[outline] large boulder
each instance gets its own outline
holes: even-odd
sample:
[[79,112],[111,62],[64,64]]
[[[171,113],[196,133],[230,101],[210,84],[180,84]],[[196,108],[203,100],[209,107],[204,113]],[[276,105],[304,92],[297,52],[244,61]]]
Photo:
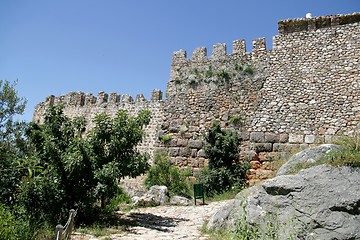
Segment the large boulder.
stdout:
[[325,165],[320,165],[312,168],[301,170],[297,175],[282,175],[266,181],[260,185],[249,188],[239,193],[234,200],[231,201],[211,217],[208,223],[208,227],[214,229],[221,229],[226,228],[239,229],[244,224],[251,229],[255,229],[265,234],[276,234],[279,239],[312,239],[360,239],[360,168],[342,167],[337,168]]
[[164,205],[169,202],[169,197],[168,190],[166,186],[163,186],[153,185],[148,192],[139,198],[134,199],[134,204],[135,206],[148,207],[155,206]]
[[324,144],[317,146],[306,149],[300,152],[293,155],[278,171],[276,175],[277,176],[288,174],[297,167],[298,164],[307,163],[312,163],[316,162],[322,158],[322,157],[331,152],[339,149],[339,146],[334,144]]

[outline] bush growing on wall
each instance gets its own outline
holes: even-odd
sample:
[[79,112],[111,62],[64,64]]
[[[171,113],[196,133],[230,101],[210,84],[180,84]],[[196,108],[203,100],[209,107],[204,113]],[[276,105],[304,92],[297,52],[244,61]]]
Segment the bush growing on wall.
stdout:
[[205,144],[204,149],[209,160],[209,164],[208,168],[204,168],[198,175],[198,181],[204,184],[206,195],[210,196],[221,193],[228,190],[231,188],[240,188],[246,183],[246,176],[249,169],[249,161],[239,162],[239,152],[240,138],[235,131],[221,129],[219,121],[215,121],[210,129],[208,129],[205,138]]

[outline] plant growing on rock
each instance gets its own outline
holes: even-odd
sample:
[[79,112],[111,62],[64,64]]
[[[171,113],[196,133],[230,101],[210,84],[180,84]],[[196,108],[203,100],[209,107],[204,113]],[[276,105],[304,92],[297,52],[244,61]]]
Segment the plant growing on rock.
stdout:
[[251,75],[253,75],[254,71],[253,67],[249,66],[244,69],[244,73]]

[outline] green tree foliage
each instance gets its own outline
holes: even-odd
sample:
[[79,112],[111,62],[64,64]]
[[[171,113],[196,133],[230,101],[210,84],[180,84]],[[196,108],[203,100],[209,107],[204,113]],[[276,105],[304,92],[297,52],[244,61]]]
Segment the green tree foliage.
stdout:
[[[54,224],[64,220],[68,214],[68,210],[72,208],[77,209],[79,213],[77,218],[79,222],[91,222],[101,213],[105,211],[105,205],[109,203],[116,197],[120,190],[117,183],[118,179],[125,176],[136,176],[144,172],[147,168],[147,157],[136,150],[136,145],[141,141],[143,133],[143,125],[149,123],[150,115],[148,111],[144,111],[135,117],[129,117],[125,111],[120,111],[113,119],[103,113],[94,118],[95,128],[84,138],[84,119],[79,118],[71,119],[65,116],[61,106],[51,107],[46,111],[43,124],[31,124],[28,132],[28,136],[33,153],[24,164],[28,166],[29,172],[23,179],[20,195],[21,203],[32,217],[34,222],[47,222]],[[101,209],[97,206],[100,201]]]
[[211,196],[215,194],[219,194],[232,188],[241,188],[245,183],[247,173],[249,169],[249,165],[248,161],[242,162],[239,161],[239,151],[240,139],[237,133],[234,131],[226,129],[221,129],[219,121],[215,121],[212,126],[207,131],[205,138],[206,143],[204,147],[205,152],[209,160],[209,164],[208,168],[204,168],[199,174],[198,177],[199,182],[203,183],[206,193],[206,195]]
[[28,172],[23,178],[19,197],[22,205],[26,208],[29,215],[33,218],[33,222],[42,222],[46,221],[52,224],[67,217],[68,210],[72,208],[79,208],[83,211],[88,210],[94,201],[91,191],[95,185],[92,168],[92,164],[87,150],[88,148],[87,144],[82,137],[82,133],[85,123],[83,119],[70,119],[63,114],[62,107],[50,107],[46,112],[44,118],[44,123],[40,125],[33,123],[30,126],[27,134],[32,150],[31,156],[23,160],[23,164],[27,166]]
[[0,80],[0,201],[7,204],[14,203],[16,189],[19,183],[20,173],[17,169],[17,164],[19,157],[23,155],[24,147],[26,144],[24,137],[24,132],[26,128],[26,122],[14,121],[14,116],[23,114],[26,104],[26,100],[17,96],[17,92],[15,88],[17,82],[11,83],[7,81]]
[[94,165],[94,175],[97,183],[95,194],[97,198],[101,199],[102,208],[113,196],[114,192],[118,187],[116,180],[123,177],[128,176],[134,177],[144,173],[148,169],[148,165],[147,161],[148,157],[146,154],[139,153],[136,147],[141,141],[143,136],[143,126],[148,124],[150,120],[150,113],[148,110],[142,111],[135,117],[129,117],[126,111],[120,110],[114,118],[110,118],[107,114],[101,114],[95,117],[94,121],[95,125],[94,129],[90,132],[88,140]]
[[147,173],[147,176],[145,180],[145,185],[149,188],[155,185],[162,185],[167,186],[169,193],[172,195],[183,193],[187,193],[189,190],[189,188],[185,178],[191,174],[185,171],[181,171],[178,167],[171,165],[168,155],[157,153],[154,156],[154,163],[151,167]]

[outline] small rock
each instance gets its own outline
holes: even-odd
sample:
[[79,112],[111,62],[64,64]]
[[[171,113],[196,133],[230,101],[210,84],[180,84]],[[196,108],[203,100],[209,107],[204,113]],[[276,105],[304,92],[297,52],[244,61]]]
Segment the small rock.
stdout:
[[173,196],[170,200],[170,205],[184,206],[188,206],[192,204],[192,201],[185,197],[181,196]]

